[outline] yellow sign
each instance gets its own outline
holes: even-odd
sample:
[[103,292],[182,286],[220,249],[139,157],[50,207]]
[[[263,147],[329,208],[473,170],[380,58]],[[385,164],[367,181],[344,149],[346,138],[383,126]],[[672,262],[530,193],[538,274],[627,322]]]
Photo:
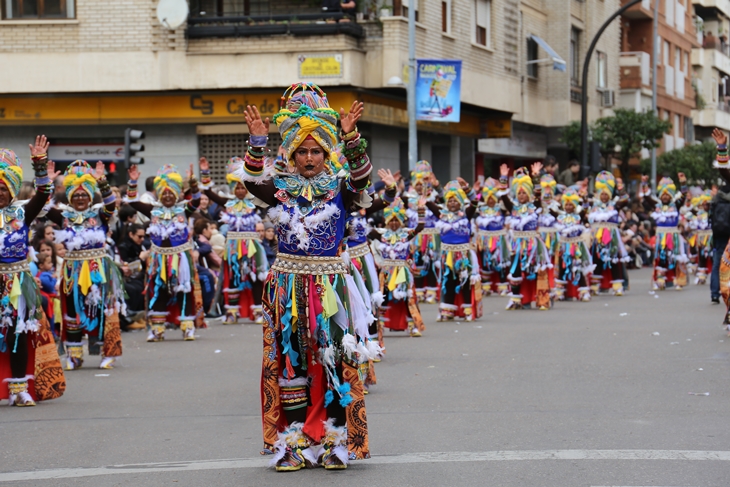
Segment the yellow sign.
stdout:
[[511,138],[512,134],[512,127],[510,119],[485,119],[486,127],[486,134],[487,138]]
[[343,58],[342,54],[303,54],[298,57],[299,73],[299,77],[303,79],[333,77],[342,77],[343,73],[342,66],[343,62]]

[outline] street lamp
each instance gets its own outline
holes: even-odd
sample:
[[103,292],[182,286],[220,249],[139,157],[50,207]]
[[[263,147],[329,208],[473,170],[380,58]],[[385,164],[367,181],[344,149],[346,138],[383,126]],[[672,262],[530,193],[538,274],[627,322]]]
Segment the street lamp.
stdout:
[[[417,128],[415,111],[415,87],[411,88],[410,77],[407,85],[399,76],[393,76],[387,80],[387,86],[404,88],[406,90],[407,100],[408,130],[408,159],[409,171],[414,171],[417,160]],[[413,93],[413,101],[412,98],[412,91]]]

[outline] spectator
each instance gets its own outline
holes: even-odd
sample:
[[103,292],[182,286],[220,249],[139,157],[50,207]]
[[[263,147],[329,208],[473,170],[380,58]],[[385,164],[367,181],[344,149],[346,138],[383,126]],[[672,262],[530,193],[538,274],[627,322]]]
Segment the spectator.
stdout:
[[574,186],[578,181],[580,169],[580,163],[576,160],[571,160],[568,168],[561,172],[558,178],[558,183],[566,187]]
[[197,213],[204,218],[209,222],[214,222],[215,220],[214,216],[210,213],[210,199],[202,192],[200,199],[200,201]]
[[544,172],[553,176],[556,180],[559,178],[558,169],[558,163],[555,157],[551,155],[547,155],[544,160]]
[[[124,283],[128,298],[126,302],[129,315],[145,311],[144,287],[144,278],[146,263],[149,253],[142,245],[145,235],[144,226],[134,223],[126,226],[126,234],[118,246],[119,256],[122,262],[121,271],[124,277]],[[144,323],[129,323],[129,319],[120,315],[120,327],[125,331],[145,328]]]
[[258,232],[260,238],[263,240],[265,236],[265,225],[263,222],[260,222],[256,223],[255,228],[256,232]]
[[22,184],[20,189],[16,197],[18,201],[28,200],[32,198],[35,193],[34,185],[32,182],[24,181]]
[[269,266],[273,265],[276,259],[276,255],[278,250],[278,244],[276,238],[275,228],[273,224],[268,221],[264,223],[264,235],[262,239],[262,246],[264,247]]
[[198,248],[199,258],[199,264],[212,270],[218,272],[222,264],[222,258],[214,252],[209,240],[212,236],[211,222],[202,217],[195,220],[193,228],[194,232],[194,238]]
[[30,262],[30,270],[32,275],[37,275],[38,271],[38,265],[37,263],[42,256],[47,255],[52,257],[52,262],[56,263],[56,256],[54,244],[52,241],[45,240],[41,240],[32,245],[36,255],[35,260]]

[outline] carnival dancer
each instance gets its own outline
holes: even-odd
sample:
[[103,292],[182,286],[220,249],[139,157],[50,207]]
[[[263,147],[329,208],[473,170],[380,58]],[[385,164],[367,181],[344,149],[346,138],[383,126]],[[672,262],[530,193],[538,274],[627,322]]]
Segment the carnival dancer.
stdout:
[[710,204],[712,200],[712,195],[709,189],[692,198],[692,206],[693,210],[689,217],[689,225],[691,232],[689,238],[689,244],[697,258],[697,267],[696,271],[695,284],[702,285],[706,283],[708,272],[711,271],[713,263],[713,248],[712,231],[710,219]]
[[555,298],[556,287],[554,266],[557,262],[557,258],[559,249],[558,235],[557,216],[560,210],[560,205],[556,198],[556,193],[557,183],[551,174],[545,173],[540,178],[541,200],[541,211],[538,217],[538,230],[548,252],[549,258],[553,266],[547,270],[549,285],[551,292],[551,299]]
[[593,236],[592,250],[593,262],[596,266],[596,270],[593,275],[591,285],[593,294],[597,294],[599,290],[611,290],[614,295],[622,296],[624,292],[624,283],[627,278],[625,270],[625,265],[630,259],[622,240],[619,228],[619,215],[618,211],[626,200],[619,196],[614,197],[619,181],[608,171],[600,171],[596,177],[595,182],[595,191],[599,194],[592,197],[592,205],[588,214],[588,220],[591,225]]
[[[717,145],[717,154],[716,159],[713,163],[713,167],[717,169],[725,184],[723,188],[719,190],[713,202],[713,212],[716,211],[715,205],[722,204],[726,204],[728,195],[724,190],[730,183],[730,157],[727,144],[728,140],[727,135],[717,128],[713,130],[712,136]],[[725,315],[723,321],[723,327],[727,332],[728,337],[730,337],[730,245],[727,245],[721,254],[718,279],[719,277],[720,293],[726,308]]]
[[[437,219],[427,208],[424,228],[411,243],[411,257],[413,261],[416,284],[417,301],[432,304],[438,303],[440,290],[439,286],[440,244],[439,231],[434,227]],[[410,191],[401,196],[407,208],[408,226],[413,230],[418,224],[418,202],[423,195],[429,201],[440,203],[441,199],[439,192],[439,184],[433,173],[429,161],[422,160],[417,163],[412,174]]]
[[[542,167],[542,163],[536,162],[531,165],[532,178],[525,168],[519,168],[515,171],[511,185],[511,197],[505,193],[502,197],[502,201],[510,216],[508,220],[510,227],[512,246],[512,262],[508,276],[511,286],[510,301],[505,309],[509,310],[528,308],[534,300],[539,310],[546,310],[550,308],[551,293],[547,270],[552,267],[547,249],[538,231],[538,216],[542,210],[535,205],[540,205],[539,173]],[[500,184],[505,188],[508,183],[509,167],[504,163],[500,168]]]
[[494,292],[505,297],[509,292],[509,284],[507,280],[507,274],[511,263],[510,254],[510,243],[507,229],[505,227],[505,218],[502,211],[499,198],[508,192],[499,185],[498,181],[492,178],[487,178],[481,189],[481,202],[477,208],[478,212],[475,219],[476,227],[476,247],[479,259],[483,295],[488,295]]
[[220,216],[220,222],[228,226],[226,237],[226,248],[222,274],[224,299],[226,313],[223,323],[236,323],[239,317],[251,320],[258,324],[263,323],[262,303],[263,283],[267,276],[269,267],[266,255],[255,225],[261,221],[257,209],[244,184],[244,161],[239,157],[231,158],[227,164],[226,181],[234,195],[226,198],[213,191],[209,163],[203,156],[199,162],[201,181],[200,187],[209,198],[223,209]]
[[140,202],[137,198],[137,183],[140,173],[135,164],[130,167],[127,200],[132,207],[151,220],[148,231],[152,244],[147,269],[145,293],[147,317],[150,326],[147,341],[154,342],[164,340],[166,325],[180,327],[184,341],[195,341],[195,328],[205,328],[202,296],[193,253],[193,246],[187,220],[197,210],[200,194],[191,163],[188,175],[192,200],[177,202],[182,195],[183,179],[174,165],[166,165],[159,169],[153,185],[159,202],[153,205]]
[[379,281],[384,300],[380,310],[380,320],[383,326],[395,331],[407,331],[412,337],[420,337],[425,328],[421,315],[415,287],[415,277],[413,273],[409,250],[412,240],[424,229],[426,216],[426,197],[421,197],[418,208],[419,224],[412,229],[405,226],[409,218],[402,202],[397,200],[384,209],[384,213],[386,228],[383,234],[374,229],[369,235],[372,240],[378,240],[382,243],[381,250],[383,258]]
[[582,199],[576,187],[568,187],[561,196],[563,211],[558,214],[557,221],[559,232],[559,243],[556,270],[556,299],[560,301],[566,298],[573,298],[586,302],[591,300],[590,277],[595,267],[593,263],[590,247],[590,231],[586,228],[584,213],[581,203]]
[[470,322],[482,315],[481,299],[482,293],[478,259],[471,242],[471,221],[476,212],[476,206],[475,193],[461,177],[457,180],[451,181],[444,187],[445,207],[440,207],[432,202],[426,202],[427,206],[438,220],[435,227],[440,231],[441,249],[441,292],[438,321],[448,321],[458,317]]
[[34,219],[41,213],[53,190],[52,180],[59,174],[54,172],[54,165],[46,159],[49,145],[45,136],[38,136],[30,149],[35,175],[36,193],[30,200],[18,201],[16,197],[23,181],[23,172],[20,159],[10,149],[0,149],[0,380],[8,386],[0,388],[0,399],[8,399],[10,406],[34,406],[36,401],[59,398],[65,390],[65,380],[52,333],[42,309],[41,296],[35,280],[31,274],[28,260],[29,250],[29,228]]
[[[60,272],[61,279],[60,288],[62,311],[62,337],[67,356],[65,370],[75,370],[81,368],[83,361],[83,334],[88,336],[91,351],[98,350],[97,343],[103,342],[100,369],[111,369],[117,357],[122,356],[122,342],[118,315],[126,313],[124,281],[120,271],[108,253],[106,247],[106,236],[109,229],[109,222],[116,210],[116,199],[105,176],[104,162],[98,162],[94,171],[86,161],[78,160],[68,166],[63,179],[69,205],[49,209],[48,218],[62,229],[55,232],[55,242],[64,246],[66,252]],[[98,189],[103,203],[91,206]]]
[[689,259],[686,253],[686,243],[679,230],[680,216],[679,210],[684,204],[687,191],[685,174],[680,172],[677,176],[681,186],[679,195],[676,186],[671,178],[665,177],[660,180],[657,187],[656,208],[650,215],[656,223],[656,240],[654,252],[655,257],[654,261],[653,290],[664,290],[668,284],[674,285],[676,290],[680,290],[686,285],[687,277],[685,267]]
[[343,257],[346,215],[359,207],[367,207],[371,199],[367,193],[372,167],[365,151],[366,143],[355,126],[363,111],[362,103],[354,101],[347,116],[341,109],[342,151],[348,163],[346,170],[338,170],[337,148],[337,112],[330,108],[325,93],[314,84],[296,84],[287,89],[281,100],[281,108],[274,118],[283,140],[284,158],[272,166],[263,164],[270,120],[262,120],[256,107],[247,106],[245,115],[250,133],[248,152],[245,157],[246,187],[265,206],[278,234],[278,255],[264,286],[263,305],[264,319],[262,394],[264,454],[275,454],[271,464],[279,471],[295,471],[307,466],[323,465],[327,469],[344,469],[349,459],[369,458],[367,426],[362,387],[358,374],[358,364],[373,356],[364,339],[368,334],[367,310]]

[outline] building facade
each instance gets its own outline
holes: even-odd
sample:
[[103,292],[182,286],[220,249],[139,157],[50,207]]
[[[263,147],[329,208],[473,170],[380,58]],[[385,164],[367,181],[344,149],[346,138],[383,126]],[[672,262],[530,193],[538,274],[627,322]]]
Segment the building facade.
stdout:
[[[580,117],[579,88],[583,57],[594,32],[619,5],[619,0],[389,0],[363,2],[355,19],[344,19],[340,13],[323,12],[319,3],[294,0],[190,0],[188,22],[173,30],[162,25],[156,15],[157,0],[69,0],[52,3],[39,0],[3,0],[0,27],[0,61],[14,73],[4,78],[0,104],[0,145],[22,149],[37,132],[45,133],[54,144],[53,158],[62,163],[78,158],[118,160],[125,127],[146,131],[143,176],[153,175],[162,164],[188,165],[204,155],[212,161],[214,176],[222,178],[225,160],[245,152],[246,130],[242,109],[248,104],[257,104],[264,115],[272,116],[278,109],[279,96],[287,86],[300,81],[314,81],[326,90],[333,108],[348,107],[355,98],[367,102],[360,129],[368,139],[374,166],[408,170],[406,89],[387,84],[395,76],[403,78],[408,59],[407,12],[411,1],[417,10],[416,49],[418,58],[462,60],[461,118],[459,123],[419,122],[419,157],[432,161],[440,180],[493,173],[499,163],[521,164],[553,153],[566,162],[569,155],[559,139],[559,128]],[[602,35],[589,75],[589,118],[611,114],[612,94],[619,89],[618,21]],[[556,70],[556,59],[564,60],[565,71]],[[272,128],[271,149],[279,141]],[[537,36],[552,52],[536,42]]]

